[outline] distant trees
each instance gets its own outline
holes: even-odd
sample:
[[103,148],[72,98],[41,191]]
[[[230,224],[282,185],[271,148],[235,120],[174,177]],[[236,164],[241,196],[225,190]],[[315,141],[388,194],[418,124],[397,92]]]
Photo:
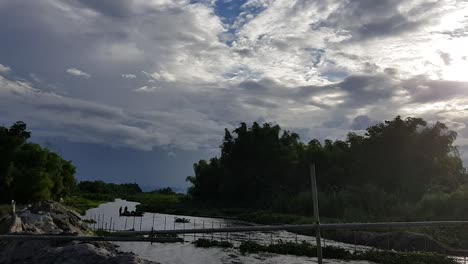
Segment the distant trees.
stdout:
[[157,189],[152,191],[151,193],[155,193],[169,195],[174,195],[176,194],[171,187],[164,187],[166,188]]
[[435,189],[447,193],[455,192],[466,183],[466,173],[456,147],[452,145],[457,135],[440,122],[429,126],[423,119],[417,118],[397,118],[369,127],[364,135],[349,133],[346,140],[326,140],[322,143],[314,139],[306,144],[301,142],[297,134],[282,130],[278,125],[254,123],[250,129],[244,122],[231,132],[226,129],[221,149],[221,156],[213,158],[208,161],[202,160],[194,165],[195,175],[187,178],[191,185],[188,192],[196,199],[227,205],[268,208],[297,213],[309,213],[311,209],[309,192],[310,188],[309,164],[316,163],[322,209],[328,216],[347,217],[358,214],[378,217],[394,213],[403,214],[402,209],[409,207],[414,209],[417,204],[421,205],[423,196],[428,201],[427,194]]
[[40,145],[28,142],[31,135],[24,122],[18,121],[9,128],[0,126],[0,202],[8,202],[13,199],[19,202],[30,202],[54,199],[58,199],[67,195],[75,188],[75,168],[70,161],[65,161],[57,154],[41,147]]
[[110,195],[113,197],[122,197],[126,195],[131,195],[141,193],[142,191],[138,184],[134,183],[114,184],[116,183],[106,183],[102,181],[80,181],[77,186],[77,190],[81,193],[97,194],[106,195]]

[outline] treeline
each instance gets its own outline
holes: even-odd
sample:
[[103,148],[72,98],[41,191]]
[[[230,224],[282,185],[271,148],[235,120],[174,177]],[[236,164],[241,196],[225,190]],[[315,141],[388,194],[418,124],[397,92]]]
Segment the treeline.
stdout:
[[57,154],[36,144],[27,141],[31,136],[24,122],[18,121],[9,128],[0,126],[0,202],[9,202],[13,199],[21,203],[33,202],[53,199],[57,200],[70,194],[73,190],[75,186],[75,168],[70,161],[64,160]]
[[150,192],[143,192],[137,183],[126,183],[122,184],[108,183],[101,181],[83,181],[78,183],[74,199],[69,199],[67,202],[68,204],[78,208],[83,211],[95,206],[94,201],[104,202],[105,201],[112,201],[117,198],[120,198],[140,203],[137,207],[137,210],[142,211],[160,212],[165,210],[178,208],[180,200],[185,196],[183,195],[177,194],[169,187],[154,190]]
[[77,190],[81,193],[85,193],[106,194],[111,195],[115,197],[119,197],[122,195],[131,195],[143,192],[142,191],[138,184],[134,183],[114,184],[116,183],[106,183],[102,181],[80,181],[77,186]]
[[202,160],[194,165],[195,175],[187,178],[192,185],[188,191],[195,199],[222,206],[259,208],[270,209],[281,212],[301,214],[312,214],[312,205],[310,191],[310,164],[314,163],[316,167],[321,213],[328,217],[363,219],[440,218],[467,218],[468,187],[466,183],[467,176],[457,150],[453,143],[457,136],[456,132],[449,130],[442,122],[430,125],[420,118],[411,118],[403,119],[399,116],[394,119],[369,127],[364,135],[349,133],[345,140],[326,140],[322,143],[314,139],[307,143],[301,142],[298,134],[288,131],[283,131],[280,126],[267,123],[262,125],[255,123],[250,127],[243,123],[232,131],[225,130],[225,135],[221,146],[221,156],[213,158],[208,161]]

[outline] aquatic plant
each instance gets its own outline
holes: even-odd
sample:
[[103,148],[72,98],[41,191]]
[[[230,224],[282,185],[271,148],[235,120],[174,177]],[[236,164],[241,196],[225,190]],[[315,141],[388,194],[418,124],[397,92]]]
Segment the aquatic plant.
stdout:
[[199,239],[198,239],[193,242],[192,243],[197,247],[207,248],[212,247],[231,248],[233,247],[233,244],[231,242],[225,241],[220,241],[207,239],[201,238]]

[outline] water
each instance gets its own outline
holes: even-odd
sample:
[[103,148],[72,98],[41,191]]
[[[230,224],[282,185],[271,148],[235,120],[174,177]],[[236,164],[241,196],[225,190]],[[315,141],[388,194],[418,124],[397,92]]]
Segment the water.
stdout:
[[[266,253],[242,255],[238,249],[232,248],[225,249],[217,248],[198,248],[189,243],[195,239],[204,237],[211,238],[211,234],[192,234],[188,235],[179,235],[185,239],[186,243],[156,243],[152,244],[143,242],[116,242],[121,251],[132,252],[145,259],[163,263],[174,263],[178,264],[193,263],[249,263],[253,264],[262,263],[274,264],[287,263],[316,263],[316,258],[301,257],[297,256]],[[143,217],[119,217],[119,208],[127,206],[129,211],[133,211],[138,203],[117,199],[113,202],[103,204],[87,211],[85,217],[99,220],[99,227],[107,225],[107,229],[114,228],[118,230],[131,229],[140,230],[144,231],[164,229],[203,228],[237,226],[249,224],[239,221],[215,218],[184,216],[178,216],[162,214],[145,213]],[[263,244],[269,244],[280,239],[284,241],[307,241],[315,244],[315,237],[299,235],[284,231],[275,231],[273,232],[260,232],[221,234],[214,234],[213,238],[227,240],[238,246],[240,240],[251,240]],[[352,251],[356,246],[323,239],[322,244],[342,247]],[[337,260],[324,260],[324,263],[334,263],[367,264],[372,262],[362,261],[353,261],[349,262]],[[174,223],[174,217],[184,217],[190,219],[190,223]],[[366,247],[357,246],[356,249],[366,249]],[[90,227],[97,227],[98,224],[91,224]]]

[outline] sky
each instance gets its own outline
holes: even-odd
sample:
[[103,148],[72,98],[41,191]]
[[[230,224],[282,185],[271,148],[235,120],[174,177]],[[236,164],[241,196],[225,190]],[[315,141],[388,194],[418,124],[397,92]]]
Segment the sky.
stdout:
[[76,164],[78,180],[102,180],[110,182],[136,182],[147,188],[167,186],[186,188],[185,177],[193,174],[193,163],[219,154],[219,148],[225,128],[231,129],[243,122],[273,122],[285,129],[297,132],[305,142],[311,139],[343,139],[349,131],[362,132],[367,126],[399,116],[421,117],[430,122],[442,122],[458,133],[457,143],[464,162],[468,165],[468,0],[201,0],[197,1],[177,0],[0,0],[0,125],[8,126],[17,119],[27,123],[35,141],[59,153]]

